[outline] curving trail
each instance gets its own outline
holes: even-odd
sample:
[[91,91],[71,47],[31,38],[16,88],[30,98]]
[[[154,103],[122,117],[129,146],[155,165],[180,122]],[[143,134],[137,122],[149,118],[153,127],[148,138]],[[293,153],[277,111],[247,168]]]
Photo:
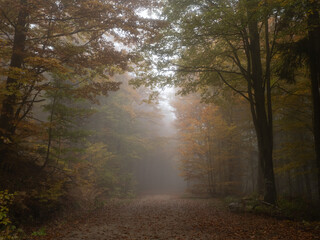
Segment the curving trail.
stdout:
[[222,207],[218,200],[206,199],[185,199],[169,196],[152,196],[129,201],[121,200],[112,202],[104,209],[81,218],[52,230],[47,237],[42,239],[69,240],[79,240],[84,239],[93,240],[134,239],[138,240],[143,239],[161,239],[165,240],[172,239],[217,239],[222,240],[255,239],[259,240],[270,239],[274,239],[278,240],[283,239],[298,240],[320,239],[320,232],[313,231],[305,229],[300,223],[288,221],[281,221],[271,218],[256,216],[249,214],[235,214]]

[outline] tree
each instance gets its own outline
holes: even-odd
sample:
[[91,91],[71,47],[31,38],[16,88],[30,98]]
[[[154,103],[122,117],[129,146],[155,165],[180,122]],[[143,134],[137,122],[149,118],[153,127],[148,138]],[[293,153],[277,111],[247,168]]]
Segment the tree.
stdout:
[[[202,91],[204,96],[215,94],[213,87],[223,83],[242,96],[249,102],[257,138],[260,165],[262,169],[264,180],[264,197],[266,202],[274,204],[277,198],[274,178],[272,154],[273,150],[273,124],[271,94],[272,84],[272,59],[275,53],[275,46],[278,34],[278,24],[281,19],[278,14],[281,7],[275,2],[271,4],[267,1],[250,0],[236,1],[168,1],[164,10],[164,18],[171,24],[158,35],[157,42],[151,42],[146,49],[146,58],[150,55],[150,51],[157,54],[158,58],[151,57],[148,62],[152,68],[156,66],[159,70],[151,72],[151,76],[143,77],[135,82],[138,84],[144,81],[150,84],[157,82],[163,84],[174,83],[181,88],[180,93],[185,94],[195,91]],[[155,77],[159,72],[165,73],[159,77]],[[167,74],[173,71],[177,74]],[[168,78],[174,77],[173,81]]]
[[250,166],[253,170],[256,164],[252,163],[258,159],[256,158],[252,159],[252,144],[250,136],[250,132],[254,131],[252,124],[248,127],[248,118],[249,110],[244,101],[240,97],[227,88],[218,96],[208,99],[206,103],[201,102],[201,96],[196,93],[181,97],[173,102],[176,118],[176,125],[178,129],[179,142],[180,164],[181,174],[189,184],[190,191],[205,192],[213,196],[239,195],[245,193],[252,193],[254,186],[249,192],[247,184],[256,182],[255,176],[252,176],[251,169],[246,170],[244,166]]
[[293,1],[289,2],[283,1],[279,1],[285,6],[284,17],[286,19],[285,23],[291,27],[285,31],[286,35],[285,41],[281,43],[279,48],[283,62],[280,66],[280,77],[289,81],[294,82],[295,79],[293,77],[299,69],[308,65],[309,69],[311,86],[313,111],[313,124],[314,146],[318,171],[318,192],[320,197],[320,125],[320,98],[319,93],[320,71],[320,59],[319,55],[320,51],[320,22],[319,11],[320,7],[318,1],[307,0],[303,1]]
[[[83,147],[81,143],[88,137],[90,131],[86,131],[82,128],[85,124],[84,120],[94,113],[94,111],[90,109],[91,104],[85,96],[91,93],[86,89],[86,95],[80,93],[84,90],[80,86],[75,86],[71,82],[67,82],[62,75],[53,75],[52,84],[51,88],[46,90],[46,98],[51,102],[43,105],[44,111],[48,113],[47,141],[46,148],[45,159],[42,168],[44,168],[50,163],[55,162],[59,165],[70,167],[70,160],[66,160],[69,158],[73,159],[73,154],[66,154],[69,152],[80,151]],[[79,147],[75,147],[78,143]],[[117,88],[113,90],[119,90]]]
[[308,44],[309,48],[308,50],[310,70],[311,87],[312,91],[313,115],[313,121],[314,143],[316,155],[316,159],[318,170],[318,193],[320,199],[320,95],[319,91],[320,87],[320,19],[319,12],[320,6],[318,2],[309,0],[307,1],[308,7],[307,17],[308,29]]
[[[158,152],[163,144],[163,140],[157,136],[159,131],[157,127],[157,122],[162,120],[159,110],[154,104],[147,104],[143,102],[147,89],[133,89],[128,83],[129,79],[131,78],[129,74],[113,75],[114,81],[122,82],[121,87],[118,91],[112,93],[107,97],[103,96],[99,97],[100,105],[93,106],[96,113],[89,118],[87,126],[93,133],[89,140],[93,144],[102,144],[112,154],[112,158],[108,160],[104,163],[104,170],[100,171],[106,173],[104,185],[108,186],[110,194],[120,196],[124,196],[132,194],[139,190],[145,190],[146,186],[154,180],[154,176],[149,176],[149,179],[144,179],[145,174],[153,174],[143,170],[148,168],[153,160],[162,154]],[[95,156],[91,157],[95,162]],[[103,182],[99,185],[103,186]]]
[[112,84],[108,79],[113,73],[128,69],[128,62],[135,60],[133,55],[116,47],[114,41],[128,46],[138,41],[143,34],[152,34],[152,30],[158,21],[142,18],[137,11],[151,6],[152,1],[104,1],[100,0],[92,1],[73,1],[65,0],[59,1],[27,0],[1,0],[0,4],[1,32],[0,38],[1,42],[1,65],[2,85],[5,90],[2,93],[0,124],[1,133],[0,144],[1,155],[3,159],[14,141],[14,136],[19,123],[31,113],[33,104],[37,101],[43,90],[50,84],[49,72],[72,73],[72,79],[76,77],[78,82],[86,82],[90,87],[91,92],[104,92]]
[[290,83],[284,84],[273,92],[275,122],[274,120],[275,134],[274,133],[275,142],[275,149],[274,153],[275,165],[275,171],[277,179],[277,189],[279,193],[287,197],[292,198],[303,197],[311,201],[316,199],[313,189],[316,189],[314,183],[316,183],[316,173],[314,170],[316,166],[314,148],[312,144],[312,111],[310,81],[305,74],[305,69],[302,71],[296,71],[295,76],[295,84]]

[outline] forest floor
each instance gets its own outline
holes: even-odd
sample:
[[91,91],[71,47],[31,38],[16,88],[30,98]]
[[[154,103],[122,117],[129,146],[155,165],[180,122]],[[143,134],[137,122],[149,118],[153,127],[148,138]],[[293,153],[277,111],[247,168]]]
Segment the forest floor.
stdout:
[[190,199],[171,196],[151,196],[130,200],[121,200],[113,201],[104,208],[67,221],[60,221],[59,224],[48,226],[46,230],[46,236],[39,237],[34,237],[31,239],[58,240],[81,240],[85,239],[92,240],[150,239],[163,239],[167,240],[172,239],[213,239],[234,240],[243,239],[247,240],[254,239],[260,240],[267,239],[288,239],[292,240],[299,239],[303,240],[320,239],[320,229],[308,228],[303,223],[284,220],[278,220],[274,218],[254,215],[249,213],[235,213],[231,212],[224,206],[220,200],[206,199]]

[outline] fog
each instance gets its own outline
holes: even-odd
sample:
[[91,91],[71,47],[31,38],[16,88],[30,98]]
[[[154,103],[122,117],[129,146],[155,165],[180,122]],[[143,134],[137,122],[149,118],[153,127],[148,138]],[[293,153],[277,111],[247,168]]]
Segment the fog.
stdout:
[[[279,227],[250,217],[230,215],[222,205],[228,204],[230,211],[257,213],[283,219],[302,220],[301,229],[313,226],[306,221],[320,220],[320,58],[320,2],[312,0],[298,1],[223,0],[219,1],[151,0],[77,0],[0,0],[0,239],[30,239],[46,236],[44,224],[52,219],[71,233],[63,224],[69,221],[63,216],[82,216],[85,222],[87,213],[92,219],[91,223],[106,222],[101,231],[92,231],[96,239],[199,239],[197,234],[202,234],[202,239],[286,239],[295,225],[287,225],[276,235],[268,235],[268,227]],[[143,221],[153,221],[154,233],[145,228],[145,237],[129,235],[148,225]],[[224,223],[241,223],[249,219],[248,229],[228,226]],[[168,194],[176,197],[150,197],[142,204],[142,197]],[[179,234],[170,231],[173,222],[187,226],[176,225]],[[127,220],[130,232],[122,222],[122,217]],[[113,235],[112,220],[118,224]],[[301,234],[298,239],[315,239]],[[157,235],[158,228],[164,229],[163,235]],[[66,240],[84,238],[74,235]],[[161,212],[163,219],[158,221],[157,215]],[[132,221],[138,214],[140,222]],[[49,239],[64,239],[47,235]],[[19,227],[26,229],[25,237]],[[240,230],[233,236],[234,227]],[[128,202],[131,207],[123,208]],[[168,223],[166,216],[171,213]]]
[[143,195],[150,194],[166,194],[171,193],[180,194],[184,193],[186,189],[184,179],[180,176],[179,165],[179,158],[177,136],[177,131],[175,127],[175,114],[171,102],[174,93],[173,89],[169,89],[161,91],[160,96],[152,102],[148,101],[150,90],[146,88],[140,88],[136,89],[128,84],[131,76],[127,74],[114,76],[112,80],[121,82],[120,89],[115,92],[110,92],[108,96],[100,96],[98,105],[92,107],[93,112],[88,119],[84,121],[84,128],[91,132],[90,140],[94,145],[99,143],[105,146],[105,150],[111,153],[105,160],[98,161],[105,161],[106,172],[110,171],[111,179],[103,178],[105,186],[101,186],[109,189],[110,185],[115,179],[116,187],[112,186],[111,196],[119,191],[124,195],[129,194]]
[[153,123],[154,133],[154,138],[161,138],[165,141],[147,154],[146,159],[137,162],[135,167],[136,177],[137,177],[138,191],[141,194],[149,194],[184,193],[186,189],[186,184],[181,176],[178,168],[179,164],[179,159],[177,137],[177,132],[175,126],[175,117],[174,110],[170,103],[174,90],[172,89],[166,89],[161,92],[161,97],[159,100],[157,108],[162,116]]

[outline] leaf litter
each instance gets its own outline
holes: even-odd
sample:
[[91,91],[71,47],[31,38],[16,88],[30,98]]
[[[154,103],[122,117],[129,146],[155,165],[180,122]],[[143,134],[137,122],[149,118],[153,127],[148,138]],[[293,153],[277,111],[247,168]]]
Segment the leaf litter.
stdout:
[[144,197],[132,200],[118,200],[112,201],[104,208],[84,215],[66,223],[50,227],[46,236],[37,237],[37,239],[50,240],[113,240],[126,239],[135,240],[146,239],[151,240],[160,239],[166,240],[170,239],[175,240],[201,239],[224,240],[248,240],[252,239],[261,240],[315,240],[320,239],[320,229],[306,229],[301,222],[296,222],[285,220],[279,220],[274,218],[263,216],[259,216],[247,213],[240,214],[231,212],[222,205],[221,201],[214,199],[188,199],[165,195]]

